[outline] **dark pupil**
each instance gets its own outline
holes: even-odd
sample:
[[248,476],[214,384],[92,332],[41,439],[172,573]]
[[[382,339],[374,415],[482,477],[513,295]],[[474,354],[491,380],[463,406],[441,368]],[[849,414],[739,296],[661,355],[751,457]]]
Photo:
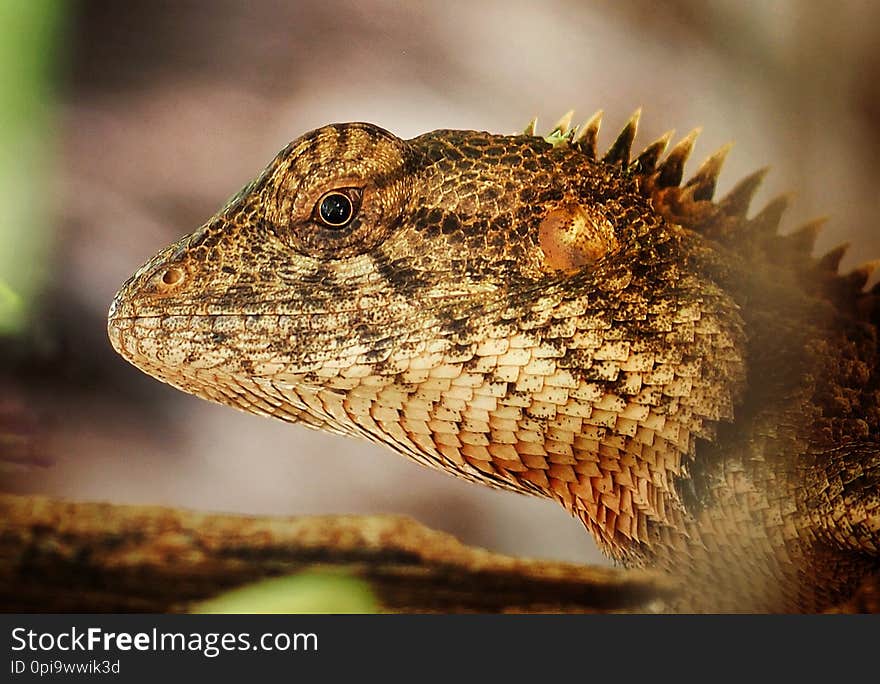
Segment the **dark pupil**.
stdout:
[[327,224],[335,227],[342,226],[350,220],[352,213],[352,204],[349,198],[340,193],[333,193],[327,195],[322,201],[320,205],[319,211],[321,219]]

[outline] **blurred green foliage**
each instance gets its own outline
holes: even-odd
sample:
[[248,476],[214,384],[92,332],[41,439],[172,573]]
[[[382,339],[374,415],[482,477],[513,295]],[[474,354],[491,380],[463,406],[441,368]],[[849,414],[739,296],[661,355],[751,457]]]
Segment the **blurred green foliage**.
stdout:
[[379,611],[379,604],[367,582],[358,577],[330,570],[312,570],[295,575],[268,579],[233,590],[196,606],[193,611],[197,613],[249,614],[258,613],[308,614],[323,613],[341,614],[364,613],[374,613]]
[[51,183],[51,156],[54,141],[53,120],[53,99],[60,24],[65,7],[63,0],[1,0],[0,5],[0,334],[15,334],[26,326],[34,304],[46,282],[48,270],[47,258],[50,241]]

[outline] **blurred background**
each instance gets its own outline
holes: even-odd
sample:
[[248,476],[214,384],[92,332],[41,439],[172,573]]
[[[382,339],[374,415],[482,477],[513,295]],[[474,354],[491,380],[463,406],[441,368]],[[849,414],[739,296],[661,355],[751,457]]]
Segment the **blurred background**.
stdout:
[[90,500],[156,504],[256,514],[404,513],[471,543],[514,554],[601,562],[584,529],[554,504],[468,485],[373,446],[249,416],[184,395],[141,374],[113,353],[105,334],[105,314],[116,289],[142,262],[171,241],[197,228],[291,139],[326,122],[371,120],[406,138],[434,128],[469,128],[516,133],[536,114],[543,131],[571,107],[582,121],[600,107],[607,113],[600,141],[608,145],[635,107],[645,107],[637,147],[674,127],[681,136],[697,125],[705,128],[694,155],[702,159],[728,140],[736,143],[719,186],[722,193],[744,174],[768,164],[773,168],[755,206],[780,192],[795,191],[785,229],[822,214],[832,217],[819,243],[820,252],[848,240],[853,246],[843,267],[880,255],[878,184],[880,161],[880,1],[740,0],[473,2],[150,0],[0,0],[0,490]]

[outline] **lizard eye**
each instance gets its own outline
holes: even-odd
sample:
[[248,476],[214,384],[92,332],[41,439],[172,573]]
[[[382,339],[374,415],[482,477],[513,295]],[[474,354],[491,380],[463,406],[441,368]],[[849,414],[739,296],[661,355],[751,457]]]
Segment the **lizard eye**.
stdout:
[[326,193],[320,198],[315,206],[315,213],[319,221],[331,229],[337,229],[345,227],[354,217],[359,199],[360,191],[351,187],[350,189],[334,190]]

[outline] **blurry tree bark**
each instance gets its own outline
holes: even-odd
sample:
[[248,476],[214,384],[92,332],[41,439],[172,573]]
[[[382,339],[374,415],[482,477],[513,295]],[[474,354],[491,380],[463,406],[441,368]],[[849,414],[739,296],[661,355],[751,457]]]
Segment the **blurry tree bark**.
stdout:
[[200,513],[157,507],[65,502],[42,497],[0,495],[0,609],[11,612],[148,612],[185,611],[199,601],[262,578],[317,568],[338,568],[367,580],[384,610],[397,612],[575,612],[640,611],[672,592],[672,587],[653,574],[548,561],[514,558],[463,545],[450,535],[431,530],[408,518],[389,516],[250,517]]

